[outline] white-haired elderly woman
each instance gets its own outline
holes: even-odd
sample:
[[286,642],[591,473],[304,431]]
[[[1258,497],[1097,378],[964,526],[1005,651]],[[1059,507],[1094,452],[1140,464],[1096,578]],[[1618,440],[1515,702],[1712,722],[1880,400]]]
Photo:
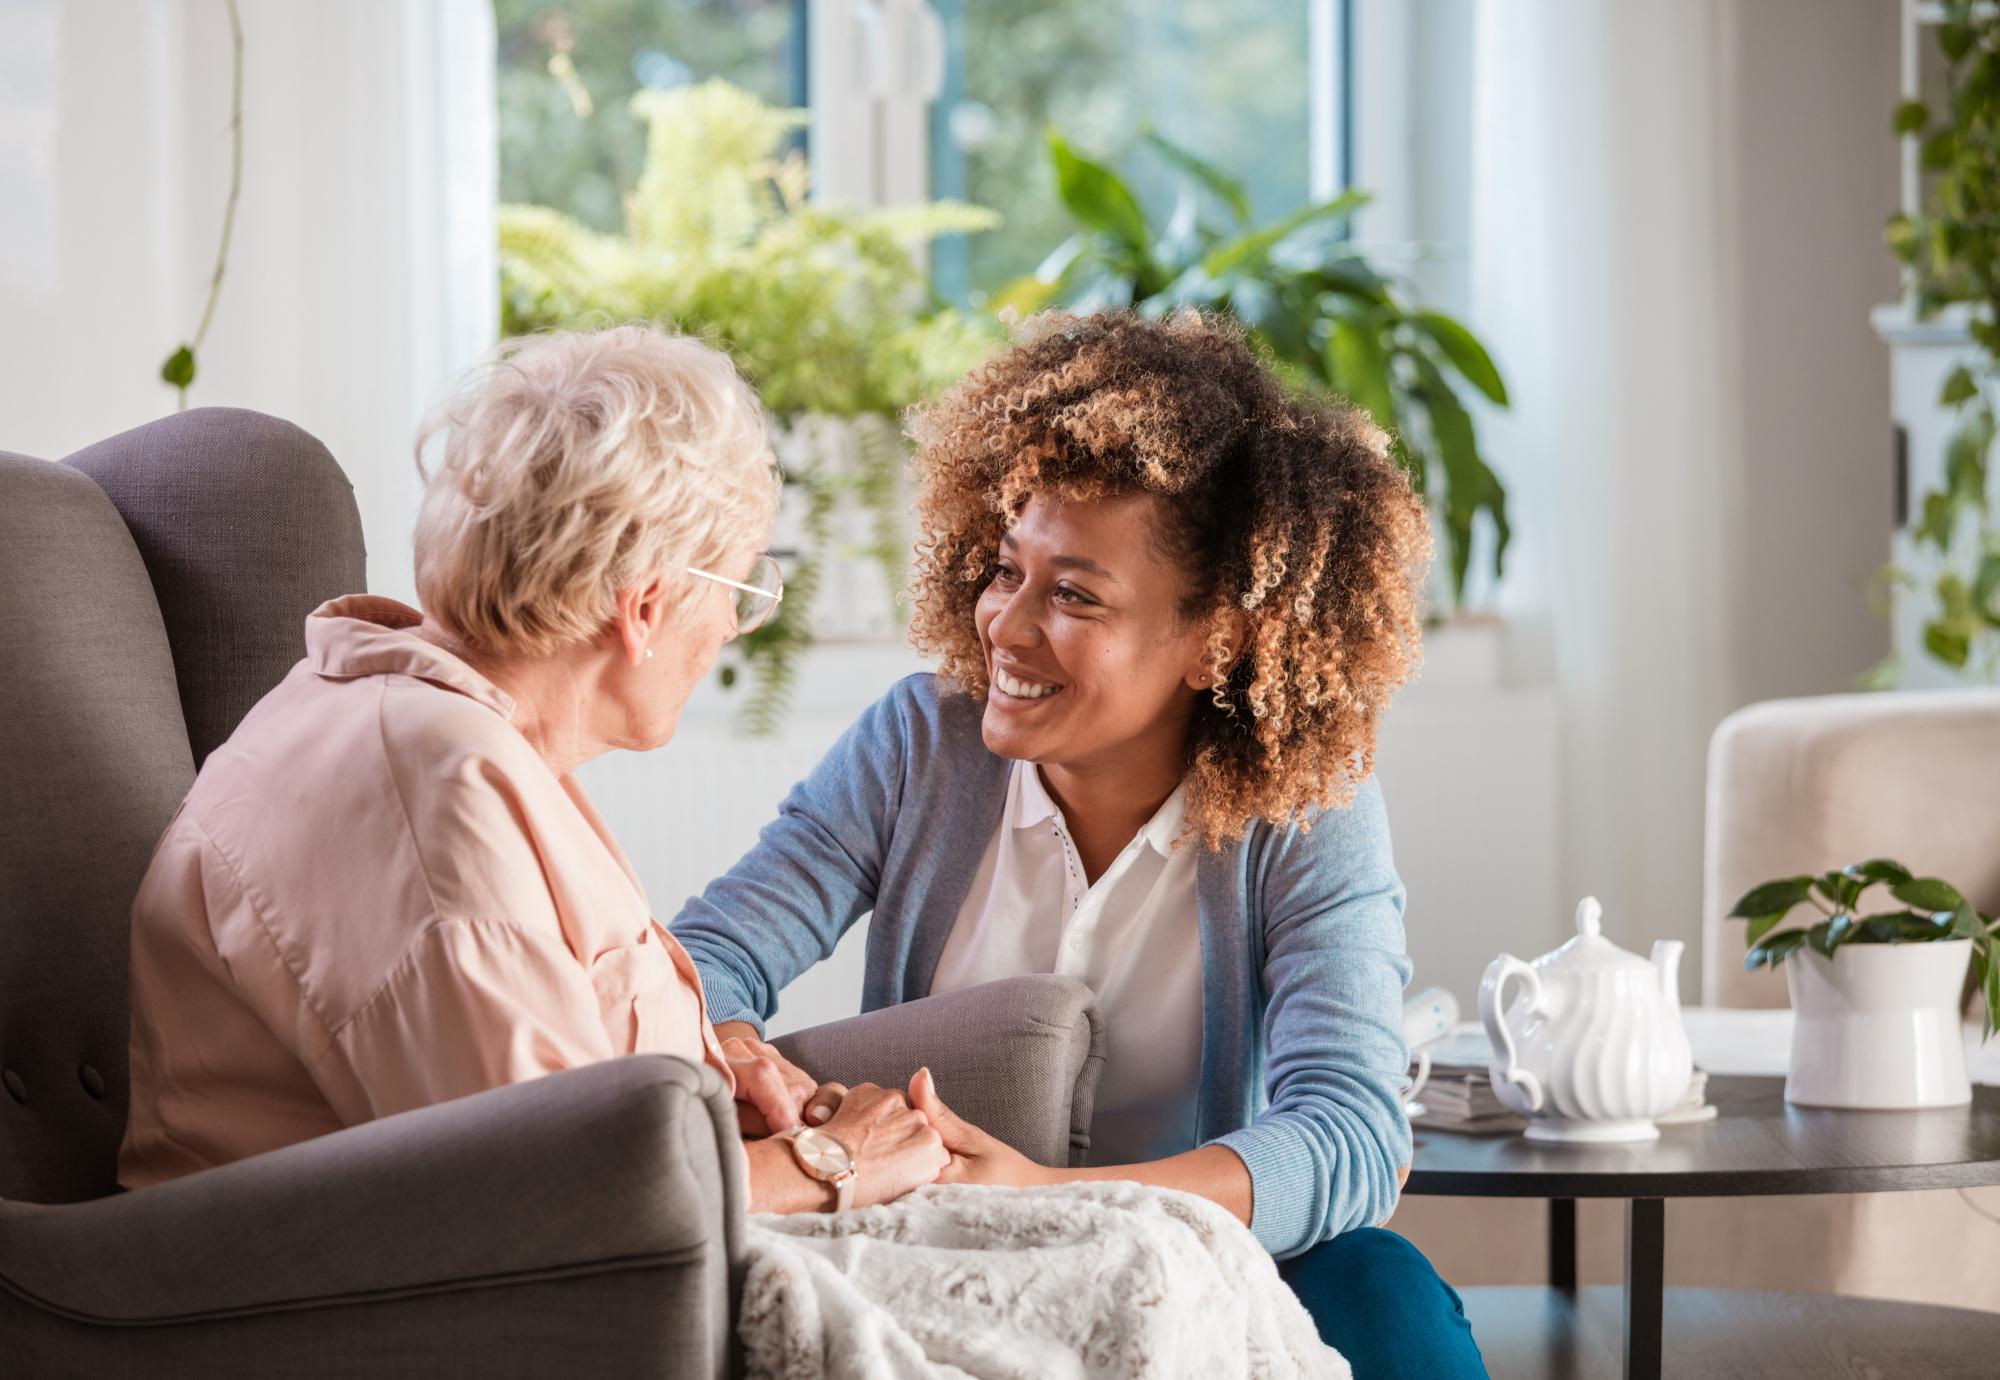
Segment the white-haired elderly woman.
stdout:
[[140,1187],[408,1109],[632,1052],[665,1052],[713,1064],[736,1086],[746,1128],[776,1132],[749,1145],[753,1207],[776,1212],[885,1201],[934,1178],[947,1161],[936,1131],[897,1091],[856,1087],[822,1128],[800,1126],[813,1084],[754,1039],[717,1042],[692,962],[651,911],[630,865],[573,778],[576,767],[606,751],[659,748],[726,640],[770,614],[782,593],[776,566],[763,554],[778,495],[761,406],[726,358],[694,340],[637,325],[505,345],[420,437],[443,436],[416,529],[418,609],[362,594],[327,602],[305,621],[306,656],[208,759],[157,850],[135,901],[132,931],[131,1116],[118,1163],[121,1184]]

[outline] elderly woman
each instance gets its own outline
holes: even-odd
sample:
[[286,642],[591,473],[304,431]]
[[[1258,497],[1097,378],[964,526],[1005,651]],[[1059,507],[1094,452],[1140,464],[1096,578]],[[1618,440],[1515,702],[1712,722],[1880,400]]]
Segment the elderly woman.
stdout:
[[897,1093],[857,1087],[823,1129],[799,1125],[812,1084],[754,1040],[717,1041],[695,968],[650,910],[630,865],[573,778],[577,766],[614,748],[645,752],[670,740],[684,702],[731,636],[772,612],[782,588],[764,547],[777,496],[761,406],[724,357],[695,341],[628,327],[506,346],[434,425],[445,434],[416,528],[418,609],[367,595],[333,600],[306,619],[306,656],[208,759],[158,848],[135,901],[132,932],[131,1114],[118,1169],[124,1186],[144,1186],[405,1110],[623,1054],[657,1051],[711,1064],[736,1087],[750,1125],[783,1133],[748,1146],[752,1204],[774,1212],[885,1201],[932,1180],[947,1161],[936,1130]]
[[725,1027],[753,1036],[786,984],[871,911],[862,1004],[870,1009],[1032,971],[1074,974],[1094,988],[1108,1031],[1086,1170],[1044,1169],[953,1117],[921,1074],[910,1096],[938,1122],[954,1158],[942,1181],[1018,1184],[1125,1178],[1205,1195],[1249,1224],[1358,1377],[1484,1375],[1457,1297],[1407,1241],[1373,1227],[1391,1215],[1410,1154],[1400,996],[1410,973],[1384,806],[1371,774],[1379,719],[1419,656],[1419,588],[1431,547],[1424,512],[1378,430],[1360,414],[1289,396],[1230,326],[1191,313],[1159,322],[1108,314],[1032,321],[1016,344],[918,418],[920,491],[913,641],[939,659],[941,675],[909,678],[870,709],[787,800],[754,849],[675,920]]

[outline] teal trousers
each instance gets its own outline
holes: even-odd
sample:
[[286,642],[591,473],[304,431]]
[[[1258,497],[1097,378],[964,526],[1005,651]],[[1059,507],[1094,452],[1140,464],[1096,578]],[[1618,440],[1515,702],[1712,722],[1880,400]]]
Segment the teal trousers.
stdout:
[[1402,1237],[1383,1228],[1350,1231],[1279,1264],[1280,1274],[1312,1315],[1323,1341],[1340,1351],[1351,1366],[1356,1380],[1485,1380],[1487,1373],[1457,1292],[1446,1284],[1419,1250]]

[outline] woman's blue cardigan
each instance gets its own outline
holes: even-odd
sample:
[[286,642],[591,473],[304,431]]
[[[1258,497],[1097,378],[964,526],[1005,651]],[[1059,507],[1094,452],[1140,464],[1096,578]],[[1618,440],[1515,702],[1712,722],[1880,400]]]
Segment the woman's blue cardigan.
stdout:
[[[1203,1037],[1196,1142],[1227,1144],[1247,1164],[1253,1183],[1253,1231],[1274,1256],[1291,1257],[1343,1231],[1386,1220],[1398,1200],[1397,1170],[1411,1159],[1411,1135],[1401,1107],[1408,1057],[1402,1031],[1402,993],[1410,974],[1402,921],[1404,890],[1395,870],[1381,791],[1371,779],[1348,809],[1316,813],[1310,830],[1253,823],[1242,841],[1198,858],[1197,887],[1203,963]],[[1009,762],[989,752],[981,739],[982,705],[926,674],[902,680],[862,716],[786,799],[751,851],[682,910],[671,926],[702,974],[712,1020],[763,1022],[790,980],[829,955],[849,925],[871,910],[861,1008],[870,1010],[928,996],[937,963],[1004,806]]]

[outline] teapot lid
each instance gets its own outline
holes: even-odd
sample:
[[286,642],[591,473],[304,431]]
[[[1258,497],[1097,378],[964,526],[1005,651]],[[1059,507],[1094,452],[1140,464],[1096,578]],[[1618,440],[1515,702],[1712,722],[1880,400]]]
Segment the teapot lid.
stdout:
[[1558,948],[1534,962],[1537,968],[1576,972],[1589,971],[1652,970],[1653,964],[1646,958],[1621,948],[1604,937],[1601,931],[1601,905],[1595,897],[1585,897],[1578,906],[1576,913],[1576,935]]

